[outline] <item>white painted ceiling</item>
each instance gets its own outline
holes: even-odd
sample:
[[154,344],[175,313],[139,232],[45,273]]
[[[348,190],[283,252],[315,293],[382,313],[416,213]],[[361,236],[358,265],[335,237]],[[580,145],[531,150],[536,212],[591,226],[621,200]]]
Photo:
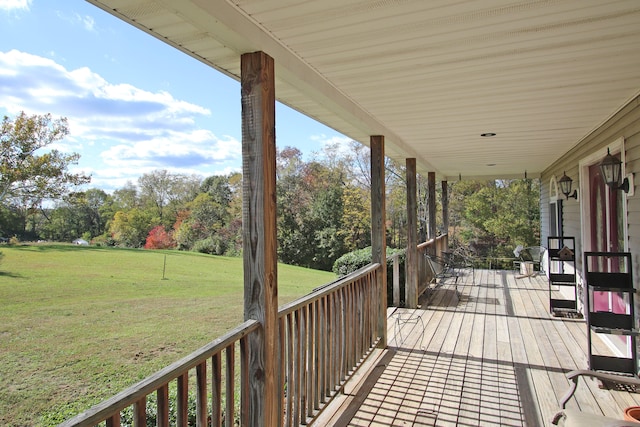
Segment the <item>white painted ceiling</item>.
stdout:
[[[241,53],[262,50],[274,58],[276,65],[276,95],[278,100],[356,140],[368,144],[369,135],[385,135],[387,155],[403,162],[406,157],[417,157],[419,172],[435,171],[441,179],[480,177],[508,177],[537,176],[640,92],[640,0],[560,0],[554,1],[456,0],[86,0],[223,72],[239,79]],[[491,139],[479,136],[487,131],[498,134]]]

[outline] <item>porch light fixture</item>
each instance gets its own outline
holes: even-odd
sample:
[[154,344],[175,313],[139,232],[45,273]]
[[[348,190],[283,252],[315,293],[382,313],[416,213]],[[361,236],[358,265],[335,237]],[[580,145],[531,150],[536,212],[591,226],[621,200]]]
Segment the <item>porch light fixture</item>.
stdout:
[[577,191],[578,190],[574,190],[571,194],[572,184],[572,179],[566,175],[566,172],[564,172],[562,177],[558,181],[560,188],[561,192],[565,195],[566,199],[572,198],[576,199],[578,198]]
[[622,169],[622,162],[612,155],[610,153],[609,148],[607,148],[607,154],[599,166],[604,180],[607,185],[614,190],[622,190],[627,194],[629,191],[629,180],[625,177],[621,184],[620,182]]

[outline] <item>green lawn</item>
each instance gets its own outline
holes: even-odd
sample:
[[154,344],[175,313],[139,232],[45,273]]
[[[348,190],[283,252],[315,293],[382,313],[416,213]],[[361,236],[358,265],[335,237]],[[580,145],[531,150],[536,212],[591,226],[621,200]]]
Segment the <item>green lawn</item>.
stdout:
[[[110,396],[209,342],[241,322],[243,317],[243,284],[242,259],[173,251],[150,251],[48,244],[44,245],[0,246],[3,256],[0,265],[0,426],[48,425],[61,414],[72,415]],[[332,273],[279,265],[279,303],[283,304],[307,293],[313,288],[336,279]]]

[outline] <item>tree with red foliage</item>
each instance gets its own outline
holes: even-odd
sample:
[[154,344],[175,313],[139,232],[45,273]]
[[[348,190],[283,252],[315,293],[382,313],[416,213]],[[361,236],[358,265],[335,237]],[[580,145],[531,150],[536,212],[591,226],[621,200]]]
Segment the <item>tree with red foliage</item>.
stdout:
[[145,249],[170,249],[176,247],[176,242],[169,233],[167,233],[164,227],[160,225],[158,225],[151,230],[146,238],[146,242],[144,246]]

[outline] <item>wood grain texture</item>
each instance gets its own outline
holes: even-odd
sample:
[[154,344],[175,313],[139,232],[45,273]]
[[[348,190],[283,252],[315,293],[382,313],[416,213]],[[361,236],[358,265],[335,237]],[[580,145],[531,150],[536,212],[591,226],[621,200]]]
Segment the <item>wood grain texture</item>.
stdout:
[[206,424],[208,415],[207,400],[207,378],[206,361],[199,364],[196,368],[196,425],[202,425]]
[[245,320],[256,319],[262,326],[261,332],[251,336],[249,340],[249,381],[251,389],[248,399],[249,425],[254,426],[277,426],[282,422],[281,415],[277,413],[278,403],[281,393],[277,388],[278,354],[277,295],[276,189],[275,184],[275,99],[274,60],[262,52],[242,54],[241,63],[243,181],[243,235]]
[[[428,178],[427,176],[428,184],[428,239],[436,239],[436,202],[435,179],[435,172],[428,172]],[[435,253],[431,254],[435,256]]]
[[141,398],[141,399],[134,403],[133,408],[133,427],[146,427],[146,396]]
[[385,154],[384,149],[384,136],[379,135],[370,137],[371,160],[371,192],[372,262],[381,264],[383,269],[376,285],[379,290],[378,325],[377,323],[378,334],[381,338],[379,345],[384,348],[387,344],[386,331],[387,333],[387,319],[386,312],[387,302],[386,279],[387,274],[386,269],[386,209],[385,200],[386,196],[384,175],[385,177],[384,158]]
[[169,427],[169,388],[167,383],[157,390],[157,427]]
[[[443,233],[448,236],[449,232],[449,205],[448,186],[448,182],[444,179],[441,183],[442,213],[443,229]],[[445,242],[445,246],[443,249],[448,252],[448,237]]]
[[[235,409],[235,389],[233,380],[235,377],[235,346],[228,346],[225,351],[226,372],[225,391],[226,396],[225,417],[225,427],[234,427]],[[251,417],[250,410],[246,417]]]
[[176,422],[178,427],[188,427],[188,373],[185,373],[178,377],[177,382],[177,400],[176,404],[177,410],[177,420]]
[[418,300],[418,268],[417,261],[418,253],[417,246],[418,242],[417,229],[417,189],[416,158],[408,158],[406,161],[406,179],[407,239],[406,264],[406,290],[405,294],[406,304],[407,308],[416,308]]
[[219,352],[212,356],[211,361],[212,379],[211,383],[212,391],[212,395],[211,399],[212,403],[212,423],[215,427],[221,425],[222,421],[222,410],[221,406],[222,398],[221,388],[222,380],[222,362],[221,353]]
[[[389,350],[396,353],[382,365],[376,365],[369,371],[376,384],[370,384],[367,396],[359,396],[350,403],[358,408],[340,403],[342,412],[323,419],[324,425],[343,426],[400,425],[427,426],[547,426],[553,415],[560,410],[559,401],[569,388],[566,372],[586,367],[586,329],[583,319],[555,318],[548,313],[547,277],[539,276],[517,279],[517,271],[477,270],[475,282],[470,273],[462,275],[458,281],[447,280],[416,310],[402,308],[390,311],[389,326]],[[596,381],[582,380],[568,406],[585,412],[621,418],[623,408],[640,404],[640,394],[600,389]]]

